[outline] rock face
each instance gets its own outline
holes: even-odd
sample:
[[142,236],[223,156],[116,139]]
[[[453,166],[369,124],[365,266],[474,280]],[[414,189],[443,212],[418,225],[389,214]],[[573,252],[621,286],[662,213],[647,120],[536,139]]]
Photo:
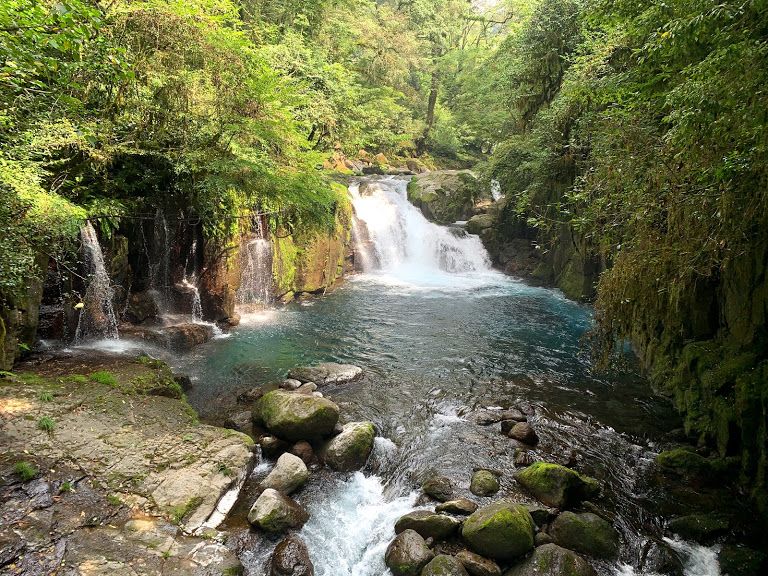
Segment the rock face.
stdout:
[[468,576],[467,572],[461,562],[454,557],[442,554],[437,556],[426,565],[421,573],[421,576]]
[[464,515],[469,515],[476,511],[478,507],[477,504],[465,498],[458,498],[458,499],[447,501],[436,506],[436,512],[446,512],[451,514]]
[[431,172],[414,177],[408,185],[408,199],[421,210],[426,218],[439,224],[449,224],[461,220],[467,220],[473,216],[474,204],[486,197],[490,198],[489,194],[484,194],[479,182],[471,172],[447,170]]
[[419,576],[423,567],[434,558],[434,554],[427,545],[423,537],[413,530],[406,529],[395,537],[388,547],[385,554],[385,563],[394,576]]
[[441,476],[437,476],[428,479],[422,483],[422,489],[424,493],[441,502],[449,501],[453,493],[453,487],[449,478]]
[[599,493],[600,488],[596,480],[579,474],[573,470],[560,465],[542,462],[536,462],[515,475],[515,479],[534,496],[546,505],[562,509],[574,505]]
[[562,512],[553,522],[550,527],[549,532],[556,544],[562,547],[600,558],[613,558],[619,553],[619,534],[608,521],[592,513],[584,513]]
[[527,422],[518,422],[512,426],[512,427],[507,434],[509,437],[529,445],[533,446],[537,444],[539,440],[537,435],[532,426]]
[[310,559],[307,547],[301,539],[295,536],[290,536],[279,543],[275,549],[271,558],[270,565],[270,576],[314,576],[314,567]]
[[326,464],[337,471],[350,471],[362,468],[365,464],[373,448],[375,435],[374,425],[370,422],[352,422],[343,426],[342,432],[330,440],[322,450],[321,457]]
[[546,544],[536,548],[531,557],[506,572],[503,576],[597,576],[594,568],[584,559],[573,552],[553,544]]
[[501,571],[498,565],[493,561],[471,552],[467,550],[463,550],[456,554],[456,559],[460,561],[470,576],[501,576]]
[[469,545],[471,549],[481,555],[497,560],[509,560],[523,555],[532,549],[534,545],[534,523],[527,509],[521,505],[502,500],[480,509],[467,518],[462,529],[462,535]]
[[302,382],[313,382],[319,386],[331,384],[344,383],[354,381],[362,377],[363,373],[362,368],[353,365],[332,363],[322,363],[315,366],[294,368],[289,373],[289,378]]
[[265,479],[260,484],[262,488],[271,488],[288,495],[308,482],[309,472],[303,460],[297,456],[289,453],[284,453],[278,459],[274,467]]
[[427,510],[417,510],[401,517],[395,524],[395,533],[399,534],[404,531],[410,529],[415,531],[425,538],[433,538],[437,540],[442,540],[453,534],[457,530],[461,523],[459,520],[446,515],[433,513]]
[[489,496],[498,492],[500,486],[497,476],[490,471],[486,470],[478,470],[473,474],[470,487],[470,491],[477,496]]
[[338,421],[339,407],[328,399],[279,390],[275,390],[266,394],[256,402],[253,412],[254,421],[263,423],[268,430],[281,438],[294,441],[316,439],[331,433]]
[[270,533],[277,533],[286,531],[290,529],[297,529],[304,525],[309,518],[308,513],[296,502],[273,489],[267,488],[259,497],[248,512],[248,521],[254,526]]
[[493,227],[496,223],[496,219],[493,214],[480,214],[473,216],[468,220],[466,228],[470,234],[480,234],[485,230]]

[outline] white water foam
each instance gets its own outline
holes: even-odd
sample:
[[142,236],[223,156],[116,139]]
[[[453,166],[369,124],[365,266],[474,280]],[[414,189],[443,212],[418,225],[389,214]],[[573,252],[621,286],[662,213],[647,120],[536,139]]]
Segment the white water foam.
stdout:
[[397,519],[414,508],[416,493],[390,500],[386,498],[383,484],[377,476],[366,476],[358,471],[346,481],[340,482],[329,490],[321,501],[309,507],[310,519],[299,534],[307,544],[317,576],[380,576],[388,572],[384,562],[384,554],[389,543],[395,536],[393,527]]
[[[677,537],[673,538],[662,538],[678,555],[682,561],[683,565],[684,576],[720,576],[721,572],[718,560],[719,546],[709,547],[683,540]],[[620,564],[615,571],[615,576],[664,576],[656,572],[639,571],[629,564]]]

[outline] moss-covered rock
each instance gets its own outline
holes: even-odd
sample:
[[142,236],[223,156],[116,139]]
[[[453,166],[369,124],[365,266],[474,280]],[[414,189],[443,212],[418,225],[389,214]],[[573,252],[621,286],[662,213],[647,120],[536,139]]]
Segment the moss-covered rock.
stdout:
[[619,534],[611,524],[602,518],[592,513],[575,513],[566,511],[559,514],[550,527],[549,532],[556,544],[562,547],[599,558],[613,558],[617,556],[619,549]]
[[419,208],[427,219],[440,224],[448,224],[461,220],[468,220],[473,214],[473,208],[476,202],[491,195],[484,192],[477,178],[470,171],[463,171],[446,170],[426,173],[414,177],[408,185],[408,199]]
[[309,514],[295,501],[273,489],[267,488],[259,497],[248,512],[248,521],[255,527],[270,533],[278,533],[293,529],[297,529],[304,525],[309,518]]
[[422,568],[434,558],[434,553],[430,550],[422,536],[413,530],[407,529],[397,535],[387,548],[385,555],[385,563],[394,576],[418,576],[421,572]]
[[768,573],[768,555],[763,552],[742,546],[726,545],[721,550],[718,556],[722,576],[759,576]]
[[446,502],[453,496],[453,486],[449,478],[442,476],[434,476],[422,482],[422,489],[424,493],[441,502]]
[[253,411],[254,422],[261,423],[271,432],[281,438],[294,441],[316,439],[331,433],[336,425],[339,415],[339,407],[328,399],[281,390],[274,390],[266,394],[256,402]]
[[532,549],[534,545],[534,523],[527,509],[521,505],[506,501],[500,501],[479,509],[467,518],[462,529],[462,535],[469,545],[471,549],[481,555],[497,560],[509,560],[523,555]]
[[668,525],[668,529],[671,533],[676,534],[687,540],[691,540],[702,543],[707,543],[717,536],[726,533],[729,527],[729,522],[727,518],[717,514],[712,513],[710,514],[694,514],[678,517],[671,520]]
[[701,481],[705,483],[718,482],[724,475],[727,470],[727,461],[720,459],[712,459],[706,458],[687,448],[677,448],[659,453],[656,458],[656,464],[663,473],[674,475],[689,480]]
[[493,214],[488,213],[484,214],[480,214],[473,216],[467,221],[466,230],[471,234],[480,234],[485,230],[493,227],[496,221],[496,219]]
[[456,532],[461,523],[460,521],[450,516],[435,513],[428,510],[416,510],[401,517],[395,524],[395,532],[398,534],[409,529],[413,530],[425,538],[433,538],[440,540],[447,538]]
[[361,468],[365,465],[373,448],[375,436],[374,424],[370,422],[353,422],[344,425],[342,432],[330,440],[323,449],[321,453],[322,460],[333,469],[340,471],[349,471]]
[[470,491],[477,496],[489,496],[494,494],[499,491],[500,486],[499,481],[495,474],[487,470],[477,470],[472,477],[470,487]]
[[529,558],[505,572],[503,576],[597,576],[594,568],[583,558],[571,551],[550,543],[537,547]]
[[532,463],[528,468],[517,473],[514,478],[526,489],[539,500],[549,506],[560,508],[566,508],[598,494],[600,490],[599,484],[595,479],[582,475],[571,469],[557,464],[541,462]]
[[421,576],[469,576],[463,565],[459,560],[452,556],[442,554],[437,556],[427,564],[421,572]]

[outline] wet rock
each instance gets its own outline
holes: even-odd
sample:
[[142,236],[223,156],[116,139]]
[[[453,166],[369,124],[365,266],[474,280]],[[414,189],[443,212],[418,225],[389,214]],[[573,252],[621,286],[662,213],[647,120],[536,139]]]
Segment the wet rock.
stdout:
[[501,576],[501,570],[497,564],[493,561],[467,550],[462,550],[456,554],[456,559],[459,560],[467,572],[471,576]]
[[294,368],[289,373],[289,378],[303,382],[313,382],[322,387],[329,384],[333,384],[344,383],[354,381],[362,377],[363,373],[362,368],[352,365],[332,363],[322,363],[315,366]]
[[315,460],[315,455],[312,446],[308,442],[304,441],[300,441],[293,445],[290,450],[290,453],[299,457],[307,466]]
[[527,468],[515,474],[515,479],[535,497],[546,505],[562,509],[579,503],[584,500],[599,494],[600,488],[597,480],[582,475],[571,469],[563,466],[539,461],[534,463]]
[[339,407],[329,400],[280,390],[275,390],[266,394],[257,401],[253,411],[255,422],[263,422],[267,429],[279,437],[292,441],[317,439],[332,432],[338,420],[339,414]]
[[508,431],[507,436],[511,438],[532,446],[536,445],[539,440],[535,431],[531,425],[527,422],[518,422]]
[[321,457],[324,462],[333,469],[340,471],[350,471],[362,468],[366,463],[374,446],[375,430],[372,422],[353,422],[344,425],[341,433],[331,439],[322,450]]
[[173,374],[173,378],[175,382],[179,385],[184,392],[188,392],[193,389],[193,384],[191,379],[189,376],[182,374]]
[[746,547],[730,545],[724,545],[718,556],[722,576],[759,576],[768,573],[768,556],[763,552]]
[[553,540],[551,536],[545,532],[540,531],[535,534],[534,542],[536,547],[541,546],[548,544],[553,543]]
[[309,518],[309,514],[297,503],[288,497],[273,489],[267,488],[259,497],[248,512],[248,521],[255,527],[271,533],[277,533],[286,531],[290,529],[300,529]]
[[307,547],[301,539],[296,536],[290,536],[279,543],[275,549],[271,558],[270,565],[270,576],[314,576],[314,567],[311,561]]
[[149,292],[137,292],[131,294],[128,300],[126,311],[126,317],[130,322],[138,324],[143,322],[151,318],[155,318],[159,316],[159,310],[156,301]]
[[472,217],[474,204],[485,196],[489,196],[472,173],[468,171],[443,170],[434,171],[414,177],[408,185],[408,199],[419,208],[427,219],[437,223],[446,225],[461,220],[467,220]]
[[669,532],[676,534],[687,540],[692,540],[701,543],[710,543],[714,538],[727,532],[729,527],[728,519],[722,516],[715,514],[692,514],[675,518],[669,521],[668,528]]
[[290,494],[305,484],[310,476],[306,465],[302,459],[295,455],[288,453],[284,453],[278,459],[274,467],[260,485],[263,488],[272,488],[284,494]]
[[317,386],[314,382],[309,382],[301,385],[296,389],[296,393],[309,395],[313,395],[317,390]]
[[462,530],[462,535],[473,551],[483,556],[498,560],[509,560],[524,555],[534,547],[534,523],[528,511],[524,506],[503,500],[479,509],[465,520]]
[[536,461],[535,457],[530,451],[523,449],[516,448],[514,454],[514,463],[515,467],[523,468],[531,465]]
[[277,384],[268,384],[260,386],[254,387],[247,390],[238,395],[237,402],[241,404],[253,404],[267,393],[278,388]]
[[292,379],[287,379],[280,384],[280,387],[287,390],[296,390],[302,386],[302,382],[298,380]]
[[565,549],[554,544],[546,544],[536,548],[529,558],[505,572],[503,576],[596,576],[595,570],[586,560],[570,550]]
[[462,522],[450,516],[439,514],[426,510],[416,510],[401,517],[395,524],[395,532],[398,534],[409,529],[413,530],[425,538],[433,538],[436,540],[441,540],[450,536],[456,532]]
[[447,501],[436,506],[436,512],[442,512],[460,515],[469,515],[476,511],[479,506],[474,502],[465,498],[459,498],[457,499]]
[[609,559],[617,556],[619,549],[619,535],[615,528],[607,521],[597,515],[588,512],[584,513],[562,512],[552,523],[549,530],[554,542],[559,546],[596,557]]
[[385,554],[385,563],[394,576],[418,576],[425,565],[434,558],[434,554],[429,548],[423,537],[412,529],[406,529],[395,537],[388,547]]
[[421,572],[421,576],[468,576],[467,572],[461,562],[455,557],[442,554],[437,556],[428,563]]
[[497,218],[491,214],[479,214],[471,217],[468,221],[466,227],[468,233],[473,234],[481,234],[485,230],[494,226]]
[[424,493],[441,502],[446,502],[453,496],[453,487],[449,478],[442,476],[428,478],[422,485],[422,489]]
[[213,329],[212,325],[188,323],[174,326],[165,327],[158,331],[159,337],[154,339],[160,344],[174,351],[186,351],[191,349],[198,345],[208,342],[213,336]]
[[499,491],[500,485],[498,479],[491,471],[485,470],[478,470],[473,474],[470,487],[470,491],[477,496],[489,496],[494,494]]
[[706,458],[690,450],[685,447],[662,452],[656,457],[656,465],[662,473],[689,481],[696,482],[707,485],[718,483],[727,471],[727,463],[723,460]]
[[273,459],[278,457],[290,448],[290,444],[283,440],[271,435],[266,435],[259,439],[258,443],[261,448],[262,453],[266,458]]
[[250,411],[243,411],[232,414],[228,416],[224,423],[225,428],[236,430],[248,435],[252,435],[253,429],[253,425]]
[[541,505],[529,505],[525,505],[534,521],[535,524],[540,527],[546,524],[558,514],[557,510],[540,506]]
[[640,566],[642,574],[662,574],[670,576],[684,576],[684,567],[680,558],[674,550],[664,542],[658,541],[649,541],[644,548]]

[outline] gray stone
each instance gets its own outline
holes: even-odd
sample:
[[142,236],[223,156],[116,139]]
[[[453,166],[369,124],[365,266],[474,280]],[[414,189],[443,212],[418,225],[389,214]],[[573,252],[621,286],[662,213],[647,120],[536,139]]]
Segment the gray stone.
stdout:
[[421,576],[468,576],[467,572],[462,564],[459,560],[452,556],[440,554],[428,563],[421,572]]
[[304,542],[298,536],[290,536],[278,544],[273,553],[270,563],[270,576],[314,576],[314,567],[309,556],[308,550]]
[[322,460],[333,469],[340,471],[350,471],[362,468],[366,463],[374,446],[375,430],[372,422],[353,422],[344,425],[341,433],[334,437],[326,444],[321,453]]
[[385,563],[394,576],[418,576],[425,565],[434,558],[434,553],[430,550],[422,536],[413,530],[406,529],[395,537],[388,547],[385,554]]
[[527,422],[517,422],[509,431],[507,435],[511,438],[532,446],[537,444],[539,440],[535,431],[531,425]]
[[256,402],[253,412],[255,422],[262,422],[267,429],[278,437],[294,441],[316,439],[329,434],[333,431],[339,416],[339,407],[329,400],[282,390],[274,390],[266,394]]
[[434,538],[437,540],[445,539],[455,533],[461,524],[460,521],[450,516],[439,514],[426,510],[416,510],[401,517],[395,524],[395,531],[397,535],[405,530],[410,529],[415,531],[425,538]]
[[362,377],[363,373],[362,368],[352,365],[332,363],[322,363],[315,366],[295,368],[289,372],[289,378],[305,382],[313,382],[322,387],[329,384],[336,384],[354,381]]
[[456,559],[460,561],[470,576],[501,576],[501,568],[493,561],[467,550],[463,550],[456,554]]
[[309,518],[309,514],[297,503],[288,497],[273,489],[269,488],[262,493],[250,509],[247,520],[254,526],[267,532],[274,533],[284,532],[288,530],[301,528]]
[[436,512],[442,512],[460,515],[469,515],[476,511],[479,506],[474,502],[465,498],[458,498],[458,499],[447,501],[436,506]]
[[479,470],[473,474],[470,487],[470,491],[477,496],[489,496],[494,494],[499,491],[500,485],[498,479],[491,471],[485,470]]
[[449,478],[442,476],[429,478],[422,485],[422,489],[424,493],[441,502],[445,502],[451,498],[453,493],[453,487]]
[[549,531],[556,545],[599,558],[611,559],[617,557],[619,549],[619,534],[609,522],[594,514],[587,512],[578,514],[571,512],[562,512],[551,524]]
[[278,459],[274,467],[260,485],[263,488],[272,488],[284,494],[290,494],[305,484],[310,476],[306,465],[300,457],[289,453],[284,453]]
[[594,568],[583,558],[571,551],[560,547],[554,544],[546,544],[536,548],[531,556],[504,573],[504,576],[597,576]]

